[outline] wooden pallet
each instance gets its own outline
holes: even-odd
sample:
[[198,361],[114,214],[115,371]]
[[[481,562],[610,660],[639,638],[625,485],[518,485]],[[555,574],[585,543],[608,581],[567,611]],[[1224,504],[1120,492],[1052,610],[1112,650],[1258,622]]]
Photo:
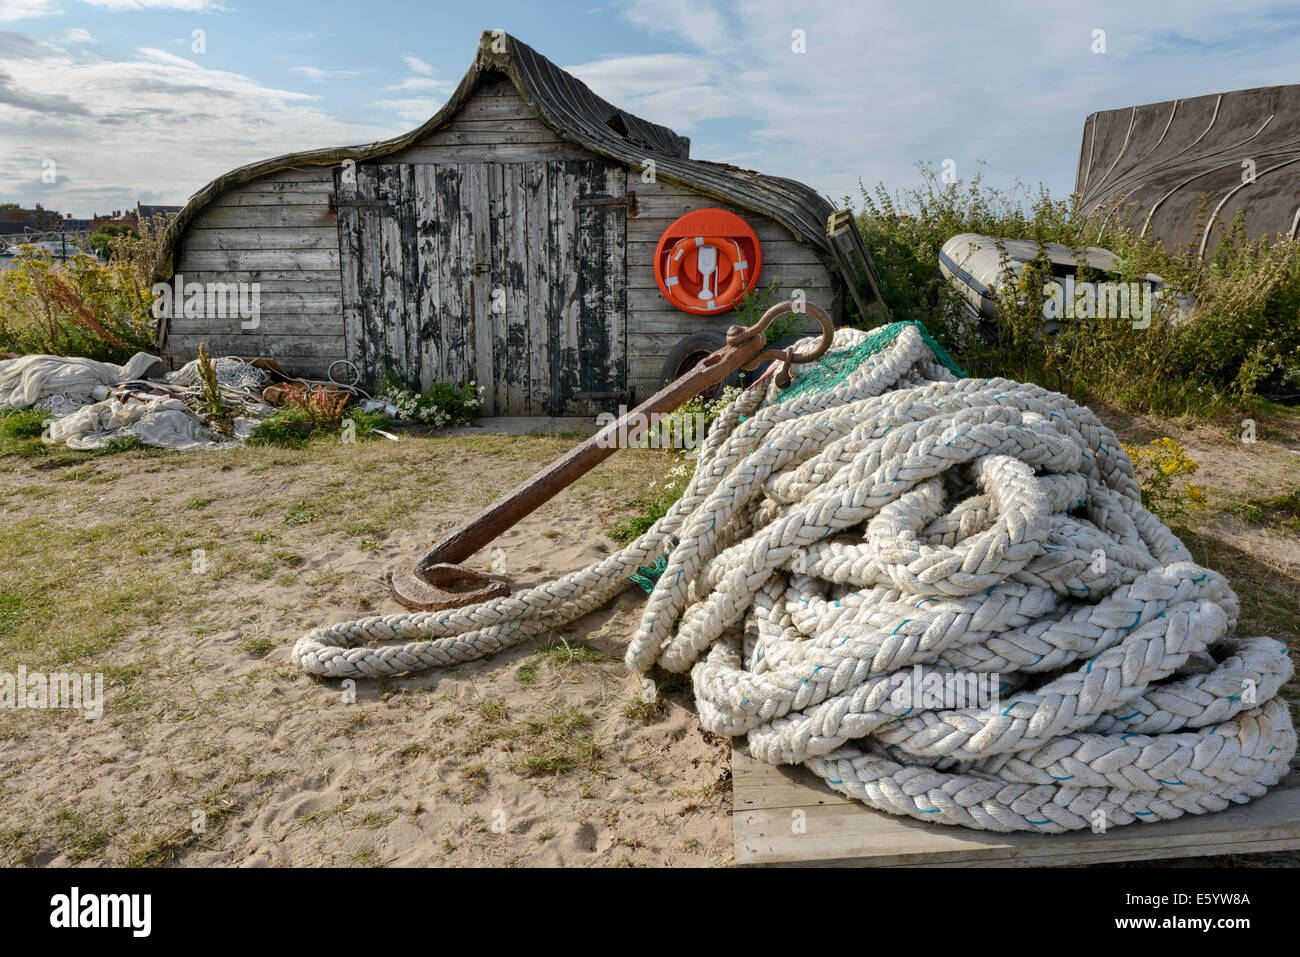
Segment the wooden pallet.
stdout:
[[[741,746],[735,749],[733,760],[735,862],[739,865],[869,866],[1074,866],[1095,863],[1300,849],[1300,772],[1293,771],[1280,785],[1256,801],[1215,814],[1191,816],[1165,822],[1117,827],[1105,834],[1086,832],[1058,835],[998,834],[930,824],[880,813],[834,792],[805,768],[769,766],[753,760]],[[795,833],[796,811],[802,811],[803,833]]]

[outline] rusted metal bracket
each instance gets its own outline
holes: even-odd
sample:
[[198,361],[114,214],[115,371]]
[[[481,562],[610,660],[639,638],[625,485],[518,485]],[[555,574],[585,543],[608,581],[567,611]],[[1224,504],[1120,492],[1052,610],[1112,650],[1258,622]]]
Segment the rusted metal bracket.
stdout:
[[624,403],[633,401],[635,393],[633,389],[618,391],[582,391],[572,393],[570,398],[576,401],[592,400],[601,401],[618,401]]
[[[732,326],[727,329],[727,345],[703,358],[694,368],[542,470],[430,548],[422,557],[395,570],[390,577],[391,592],[399,603],[414,610],[434,610],[479,602],[509,592],[507,584],[456,566],[481,549],[625,445],[633,445],[652,426],[651,416],[673,412],[689,399],[725,379],[737,369],[753,369],[766,360],[775,360],[776,380],[781,386],[790,383],[790,366],[815,361],[829,349],[835,328],[828,312],[811,303],[788,300],[772,306],[752,327]],[[816,347],[807,351],[766,349],[765,331],[772,321],[785,314],[805,312],[820,321],[822,336]]]
[[394,211],[392,204],[386,201],[365,199],[343,198],[331,194],[328,207],[329,211],[334,213],[343,208],[376,209],[382,214],[390,214]]
[[636,191],[627,191],[625,197],[589,196],[579,197],[574,200],[575,208],[607,206],[626,206],[629,216],[638,216],[639,209]]

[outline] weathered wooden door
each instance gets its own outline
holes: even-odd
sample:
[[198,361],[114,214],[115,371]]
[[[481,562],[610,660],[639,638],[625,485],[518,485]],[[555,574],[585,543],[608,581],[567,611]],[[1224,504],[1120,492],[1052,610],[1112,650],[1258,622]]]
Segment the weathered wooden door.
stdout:
[[443,380],[459,385],[472,381],[485,388],[482,414],[587,414],[616,405],[627,389],[626,324],[626,170],[598,159],[497,164],[381,164],[356,167],[355,186],[336,176],[345,327],[349,357],[370,383],[389,370],[415,389]]

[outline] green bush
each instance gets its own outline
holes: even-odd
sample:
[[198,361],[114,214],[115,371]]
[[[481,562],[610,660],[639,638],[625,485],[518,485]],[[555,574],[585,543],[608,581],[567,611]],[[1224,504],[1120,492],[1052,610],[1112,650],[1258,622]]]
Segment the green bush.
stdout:
[[50,418],[50,412],[40,410],[6,408],[0,411],[0,436],[11,439],[35,438],[43,434],[45,422]]
[[[303,448],[313,439],[325,438],[338,440],[341,435],[339,430],[323,427],[312,419],[310,412],[300,405],[287,405],[258,423],[246,442],[253,445],[273,445],[292,448]],[[366,412],[354,407],[343,412],[342,420],[345,424],[349,419],[354,423],[356,439],[360,441],[377,438],[371,430],[388,428],[393,423],[386,417],[377,413]]]
[[157,230],[146,223],[139,234],[113,237],[110,262],[100,263],[81,253],[65,263],[57,263],[50,254],[28,246],[0,276],[0,351],[85,357],[122,364],[136,352],[156,350],[156,322],[151,314],[153,269],[157,245]]
[[[1300,242],[1247,240],[1241,218],[1230,224],[1218,251],[1201,262],[1191,251],[1170,251],[1121,224],[1097,222],[1081,215],[1069,202],[1054,200],[1042,186],[1032,198],[1019,187],[1005,192],[983,186],[978,174],[970,183],[942,183],[932,169],[923,166],[923,186],[893,197],[880,185],[872,193],[863,188],[858,223],[881,276],[882,292],[896,320],[920,320],[972,375],[1002,376],[1031,381],[1084,399],[1102,398],[1133,411],[1175,414],[1257,403],[1252,394],[1262,383],[1277,381],[1300,366]],[[939,275],[938,252],[945,241],[961,232],[1110,249],[1119,258],[1119,282],[1142,281],[1148,273],[1158,275],[1170,285],[1161,308],[1154,309],[1149,328],[1133,329],[1131,320],[1118,318],[1067,320],[1058,335],[1042,335],[1042,288],[1051,271],[1045,255],[1025,269],[1017,287],[1000,290],[1000,314],[993,324],[997,340],[990,344],[963,334],[957,321],[959,297]],[[1193,294],[1197,306],[1181,320],[1172,307],[1176,295]],[[1091,278],[1080,257],[1077,280]]]
[[378,383],[376,397],[396,407],[398,421],[430,424],[438,428],[446,428],[472,423],[476,418],[485,388],[472,381],[460,387],[445,383],[434,383],[423,393],[412,391],[395,374],[386,371]]
[[296,427],[300,424],[294,420],[288,412],[277,412],[258,422],[246,440],[248,445],[273,445],[294,448],[306,447],[312,435],[308,430]]
[[110,437],[97,452],[104,454],[114,454],[141,449],[146,447],[137,435],[133,434]]

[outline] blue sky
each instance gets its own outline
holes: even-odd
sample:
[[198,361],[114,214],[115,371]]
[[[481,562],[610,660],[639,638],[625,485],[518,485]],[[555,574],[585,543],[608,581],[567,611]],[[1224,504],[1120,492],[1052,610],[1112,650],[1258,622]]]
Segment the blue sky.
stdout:
[[[1044,183],[1060,197],[1072,190],[1084,118],[1092,111],[1233,89],[1300,81],[1300,10],[1294,3],[1161,0],[1071,6],[1018,0],[847,3],[827,0],[781,3],[770,0],[591,0],[575,3],[423,3],[389,0],[0,0],[0,201],[36,202],[81,216],[142,201],[179,204],[213,177],[243,163],[297,149],[373,141],[407,131],[434,113],[467,69],[481,29],[504,28],[578,76],[611,102],[691,136],[693,155],[798,178],[835,198],[857,191],[858,179],[903,190],[919,181],[915,163],[953,161],[964,179],[983,161],[985,181],[1001,186]],[[792,50],[794,31],[804,31],[806,53]],[[1105,31],[1105,53],[1094,52],[1096,30]],[[41,180],[53,162],[53,183]]]

